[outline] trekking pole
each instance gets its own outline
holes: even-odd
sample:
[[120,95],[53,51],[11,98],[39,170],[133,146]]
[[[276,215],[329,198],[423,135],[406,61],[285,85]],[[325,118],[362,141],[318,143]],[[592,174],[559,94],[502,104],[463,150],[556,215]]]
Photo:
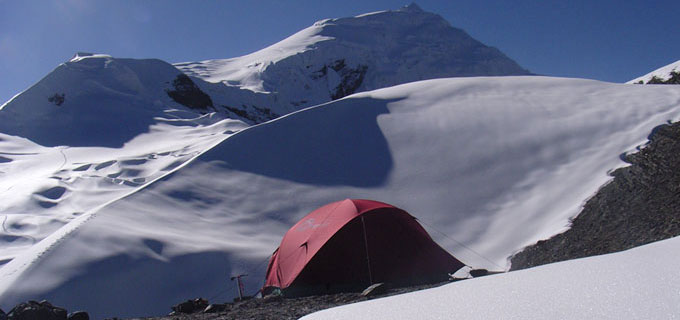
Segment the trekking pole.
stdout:
[[242,301],[243,299],[243,293],[245,290],[244,285],[241,280],[242,277],[247,276],[247,274],[242,274],[235,276],[231,277],[232,282],[235,278],[237,280],[238,288],[239,301]]

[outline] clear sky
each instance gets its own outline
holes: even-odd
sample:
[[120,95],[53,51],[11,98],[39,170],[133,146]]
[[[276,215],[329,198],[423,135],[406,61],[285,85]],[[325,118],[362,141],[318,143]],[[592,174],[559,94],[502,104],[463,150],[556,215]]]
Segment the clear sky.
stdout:
[[[105,53],[118,57],[157,58],[170,62],[179,62],[239,56],[268,46],[323,18],[352,16],[363,13],[396,8],[409,4],[411,0],[344,0],[340,1],[298,0],[200,0],[184,1],[118,0],[110,1],[88,0],[0,0],[0,104],[39,80],[59,64],[69,59],[78,51]],[[479,41],[498,48],[524,67],[535,73],[544,75],[586,78],[615,82],[624,82],[680,59],[680,28],[677,23],[680,12],[680,0],[630,0],[626,1],[600,0],[502,0],[446,1],[420,0],[416,3],[426,11],[438,13],[454,26],[463,29]]]

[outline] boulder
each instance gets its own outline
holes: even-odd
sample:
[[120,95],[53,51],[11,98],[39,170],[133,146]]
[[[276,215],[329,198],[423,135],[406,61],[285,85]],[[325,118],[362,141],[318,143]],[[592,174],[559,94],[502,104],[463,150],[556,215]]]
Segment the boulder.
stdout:
[[172,307],[172,310],[176,313],[181,313],[188,314],[202,311],[207,308],[209,304],[207,300],[200,298],[196,298],[198,299],[188,300],[178,304]]
[[90,320],[89,315],[87,312],[81,311],[75,311],[77,312],[70,313],[68,316],[68,320]]
[[62,308],[54,306],[47,301],[35,302],[37,301],[29,301],[16,305],[7,315],[7,320],[67,320],[67,311]]
[[474,278],[480,277],[484,276],[489,275],[489,271],[486,269],[472,269],[474,270],[470,270],[469,274]]

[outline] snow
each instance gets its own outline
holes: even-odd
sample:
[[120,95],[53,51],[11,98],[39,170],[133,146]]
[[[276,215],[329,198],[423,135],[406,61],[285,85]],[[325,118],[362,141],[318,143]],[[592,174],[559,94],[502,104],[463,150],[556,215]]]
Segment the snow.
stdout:
[[[321,20],[286,39],[254,53],[235,58],[179,63],[174,65],[187,74],[211,83],[204,85],[205,91],[218,93],[214,99],[218,105],[234,106],[251,105],[270,108],[279,115],[329,101],[339,92],[339,86],[352,87],[347,84],[360,77],[359,85],[354,92],[371,90],[419,80],[458,76],[480,76],[521,75],[529,73],[497,50],[486,46],[472,38],[463,31],[452,27],[440,16],[420,10],[415,4],[398,10],[377,12],[353,17]],[[229,92],[225,96],[216,92]],[[358,76],[365,67],[365,74]]]
[[677,271],[680,256],[673,254],[680,245],[680,238],[673,238],[622,252],[552,264],[525,270],[457,282],[431,289],[328,309],[303,317],[304,320],[322,319],[326,320],[341,319],[449,319],[453,318],[470,319],[677,319],[680,314],[680,278]]
[[[171,101],[164,91],[170,81],[180,73],[172,66],[158,60],[115,59],[110,56],[78,53],[74,58],[58,67],[41,81],[5,104],[0,111],[0,211],[2,215],[0,234],[0,265],[5,264],[80,216],[87,216],[93,209],[131,193],[174,170],[182,164],[223,139],[231,133],[246,127],[243,122],[219,117],[212,113],[199,114]],[[56,92],[66,96],[64,104],[56,105],[46,99]]]
[[[120,147],[126,142],[139,135],[148,131],[149,126],[156,122],[155,118],[195,118],[201,115],[175,103],[165,92],[172,88],[170,84],[181,72],[168,63],[154,59],[119,59],[104,55],[89,55],[81,56],[77,54],[75,58],[60,65],[40,81],[2,106],[0,124],[0,133],[22,137],[44,146],[91,146]],[[62,104],[50,100],[55,95],[63,96]]]
[[113,58],[109,55],[105,54],[98,54],[83,52],[78,52],[68,61],[71,62],[78,62],[84,59],[89,58]]
[[[528,73],[497,50],[483,45],[438,16],[411,5],[401,9],[321,21],[261,51],[241,57],[171,65],[159,60],[118,59],[104,54],[78,53],[43,79],[0,107],[0,307],[7,309],[21,301],[47,299],[70,310],[87,309],[94,318],[144,316],[167,313],[169,306],[198,295],[216,301],[233,296],[229,276],[247,272],[246,287],[250,294],[262,285],[267,260],[286,231],[302,216],[324,204],[347,198],[368,198],[393,204],[415,215],[438,243],[470,266],[499,270],[508,268],[508,257],[527,245],[565,230],[584,202],[611,178],[607,173],[624,165],[619,156],[640,147],[654,127],[680,117],[680,92],[671,87],[619,85],[586,80],[527,76],[447,78],[453,76],[492,76]],[[193,110],[176,103],[166,94],[182,71],[213,100],[214,109]],[[246,110],[256,124],[277,114],[285,117],[255,126],[224,117]],[[522,277],[524,271],[454,285],[490,288],[485,281]],[[345,90],[366,91],[328,103]]]
[[[204,146],[187,141],[197,154],[177,169],[115,201],[97,207],[23,252],[0,270],[0,304],[4,309],[17,302],[40,297],[72,309],[86,309],[98,318],[109,316],[140,316],[166,313],[171,305],[192,297],[223,299],[233,296],[228,276],[247,272],[246,287],[250,294],[262,285],[267,260],[288,228],[307,213],[323,204],[345,198],[368,198],[393,204],[415,215],[438,243],[470,266],[500,270],[508,267],[507,257],[523,247],[567,229],[569,219],[578,213],[583,203],[611,178],[606,173],[624,164],[618,155],[636,150],[655,126],[677,119],[680,114],[680,93],[668,86],[634,86],[585,80],[526,76],[520,77],[483,77],[428,80],[367,92],[284,116],[273,121],[202,141]],[[212,130],[196,125],[194,133]]]
[[671,76],[671,72],[680,72],[680,60],[675,62],[662,67],[655,70],[645,75],[629,81],[626,83],[631,84],[636,84],[640,82],[646,83],[650,81],[654,76],[661,80],[668,80]]

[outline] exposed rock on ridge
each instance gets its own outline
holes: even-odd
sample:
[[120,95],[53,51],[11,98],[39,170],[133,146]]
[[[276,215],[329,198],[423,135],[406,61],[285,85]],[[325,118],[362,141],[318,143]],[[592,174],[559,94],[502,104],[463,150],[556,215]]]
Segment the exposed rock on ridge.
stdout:
[[388,87],[400,84],[428,79],[452,77],[526,75],[531,74],[497,49],[485,45],[469,36],[465,31],[453,27],[439,15],[424,11],[414,4],[397,10],[376,12],[352,17],[320,20],[309,27],[267,48],[241,57],[174,64],[177,68],[192,78],[206,80],[196,84],[211,96],[216,105],[235,106],[247,106],[238,109],[248,114],[239,117],[251,120],[264,116],[253,107],[270,109],[273,115],[282,115],[307,107],[335,100],[354,93]]
[[565,232],[526,248],[512,257],[512,269],[517,270],[554,262],[620,251],[656,241],[680,235],[680,160],[677,155],[680,154],[680,123],[658,126],[650,136],[650,143],[639,152],[622,156],[631,166],[618,169],[612,173],[614,179],[599,190],[597,194],[586,203],[582,212],[573,220],[571,228]]

